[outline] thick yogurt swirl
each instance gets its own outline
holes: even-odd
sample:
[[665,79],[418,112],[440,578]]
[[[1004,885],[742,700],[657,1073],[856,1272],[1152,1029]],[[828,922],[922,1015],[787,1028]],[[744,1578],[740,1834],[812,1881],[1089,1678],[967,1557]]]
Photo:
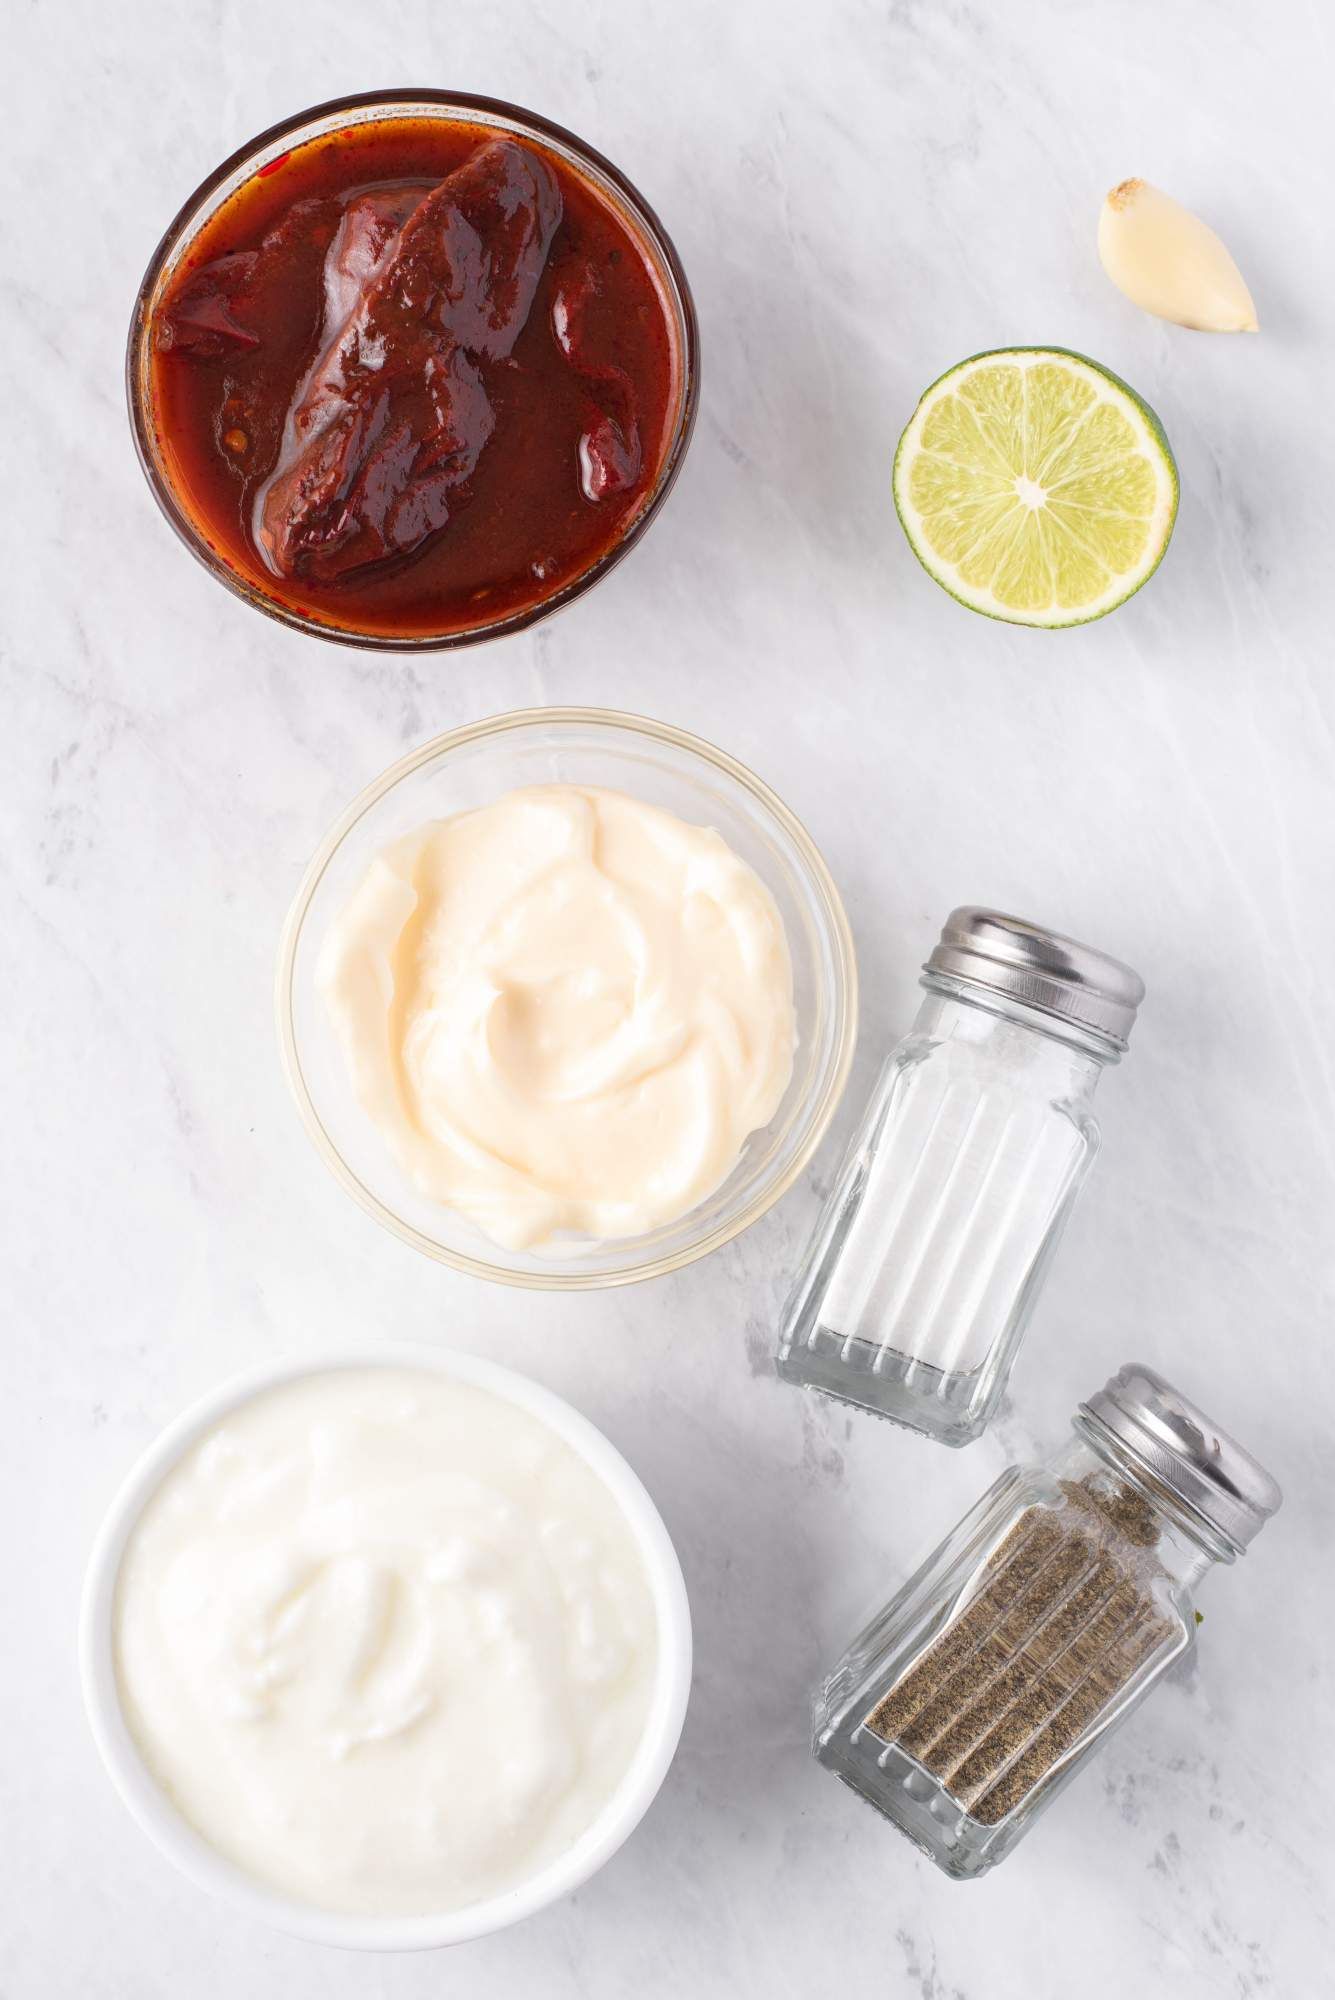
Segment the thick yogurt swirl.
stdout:
[[608,1238],[639,1234],[679,1218],[726,1178],[748,1137],[774,1117],[791,1075],[795,1038],[791,967],[781,917],[764,884],[718,834],[612,790],[556,785],[516,790],[488,806],[419,828],[380,855],[323,944],[318,978],[360,1098],[415,1185],[511,1249],[539,1245],[561,1230]]
[[148,1766],[198,1832],[250,1875],[324,1909],[380,1915],[435,1914],[475,1903],[522,1881],[574,1844],[618,1788],[644,1733],[659,1646],[651,1589],[630,1529],[609,1489],[563,1440],[532,1415],[490,1393],[436,1374],[391,1367],[319,1373],[261,1394],[227,1418],[172,1470],[140,1516],[121,1563],[114,1621],[121,1710]]

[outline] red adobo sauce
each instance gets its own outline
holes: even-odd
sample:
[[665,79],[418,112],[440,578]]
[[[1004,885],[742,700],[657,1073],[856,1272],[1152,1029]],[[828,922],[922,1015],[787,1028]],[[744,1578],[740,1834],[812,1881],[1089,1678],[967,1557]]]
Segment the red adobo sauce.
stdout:
[[440,636],[491,625],[539,605],[590,568],[623,537],[653,492],[681,412],[682,368],[676,320],[650,253],[607,197],[554,151],[473,125],[415,118],[365,123],[304,144],[250,178],[202,229],[153,308],[149,337],[153,426],[163,471],[182,508],[214,554],[255,589],[310,619],[374,636]]

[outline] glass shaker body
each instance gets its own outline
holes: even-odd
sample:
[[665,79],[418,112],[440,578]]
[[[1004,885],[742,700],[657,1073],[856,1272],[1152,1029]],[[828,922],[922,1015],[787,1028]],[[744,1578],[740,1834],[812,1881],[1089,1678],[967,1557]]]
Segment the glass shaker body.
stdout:
[[1232,1560],[1226,1545],[1082,1439],[1041,1467],[1008,1470],[853,1645],[822,1688],[816,1702],[814,1755],[886,1816],[953,1878],[979,1876],[1006,1856],[1049,1803],[1194,1641],[1193,1587],[1214,1559]]
[[1004,996],[928,970],[925,998],[911,1033],[892,1051],[818,1225],[810,1252],[785,1310],[777,1368],[782,1378],[856,1404],[951,1445],[966,1445],[983,1431],[996,1408],[1054,1248],[1099,1143],[1090,1103],[1101,1071],[1118,1053],[1107,1041]]

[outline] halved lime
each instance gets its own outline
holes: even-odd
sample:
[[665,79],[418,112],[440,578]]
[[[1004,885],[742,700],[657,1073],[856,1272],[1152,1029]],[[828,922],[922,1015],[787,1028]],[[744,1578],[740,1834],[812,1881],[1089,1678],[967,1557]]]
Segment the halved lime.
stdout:
[[984,352],[957,365],[925,391],[897,449],[894,468],[895,505],[915,554],[939,584],[969,608],[1011,622],[1051,628],[1085,622],[1106,614],[1139,589],[1160,561],[1172,533],[1178,502],[1178,470],[1155,412],[1126,384],[1092,360],[1060,348],[1025,348]]

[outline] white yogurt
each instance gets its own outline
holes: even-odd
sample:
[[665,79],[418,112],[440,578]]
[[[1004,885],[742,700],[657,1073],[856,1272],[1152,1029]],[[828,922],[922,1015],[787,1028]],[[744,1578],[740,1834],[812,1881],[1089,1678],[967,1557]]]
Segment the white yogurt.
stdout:
[[170,1471],[133,1528],[119,1570],[113,1626],[121,1709],[145,1763],[187,1820],[220,1852],[258,1880],[328,1911],[382,1915],[431,1914],[472,1905],[524,1881],[573,1845],[617,1790],[644,1733],[659,1645],[650,1586],[634,1537],[611,1492],[574,1450],[538,1419],[497,1396],[434,1373],[391,1367],[318,1373],[261,1393],[215,1427]]
[[603,1239],[637,1235],[677,1220],[727,1178],[748,1137],[774,1117],[791,1077],[795,1035],[792,971],[781,916],[764,883],[718,834],[608,789],[555,785],[520,789],[476,810],[422,826],[381,853],[324,940],[317,977],[358,1095],[415,1185],[509,1248],[537,1247],[564,1230]]

